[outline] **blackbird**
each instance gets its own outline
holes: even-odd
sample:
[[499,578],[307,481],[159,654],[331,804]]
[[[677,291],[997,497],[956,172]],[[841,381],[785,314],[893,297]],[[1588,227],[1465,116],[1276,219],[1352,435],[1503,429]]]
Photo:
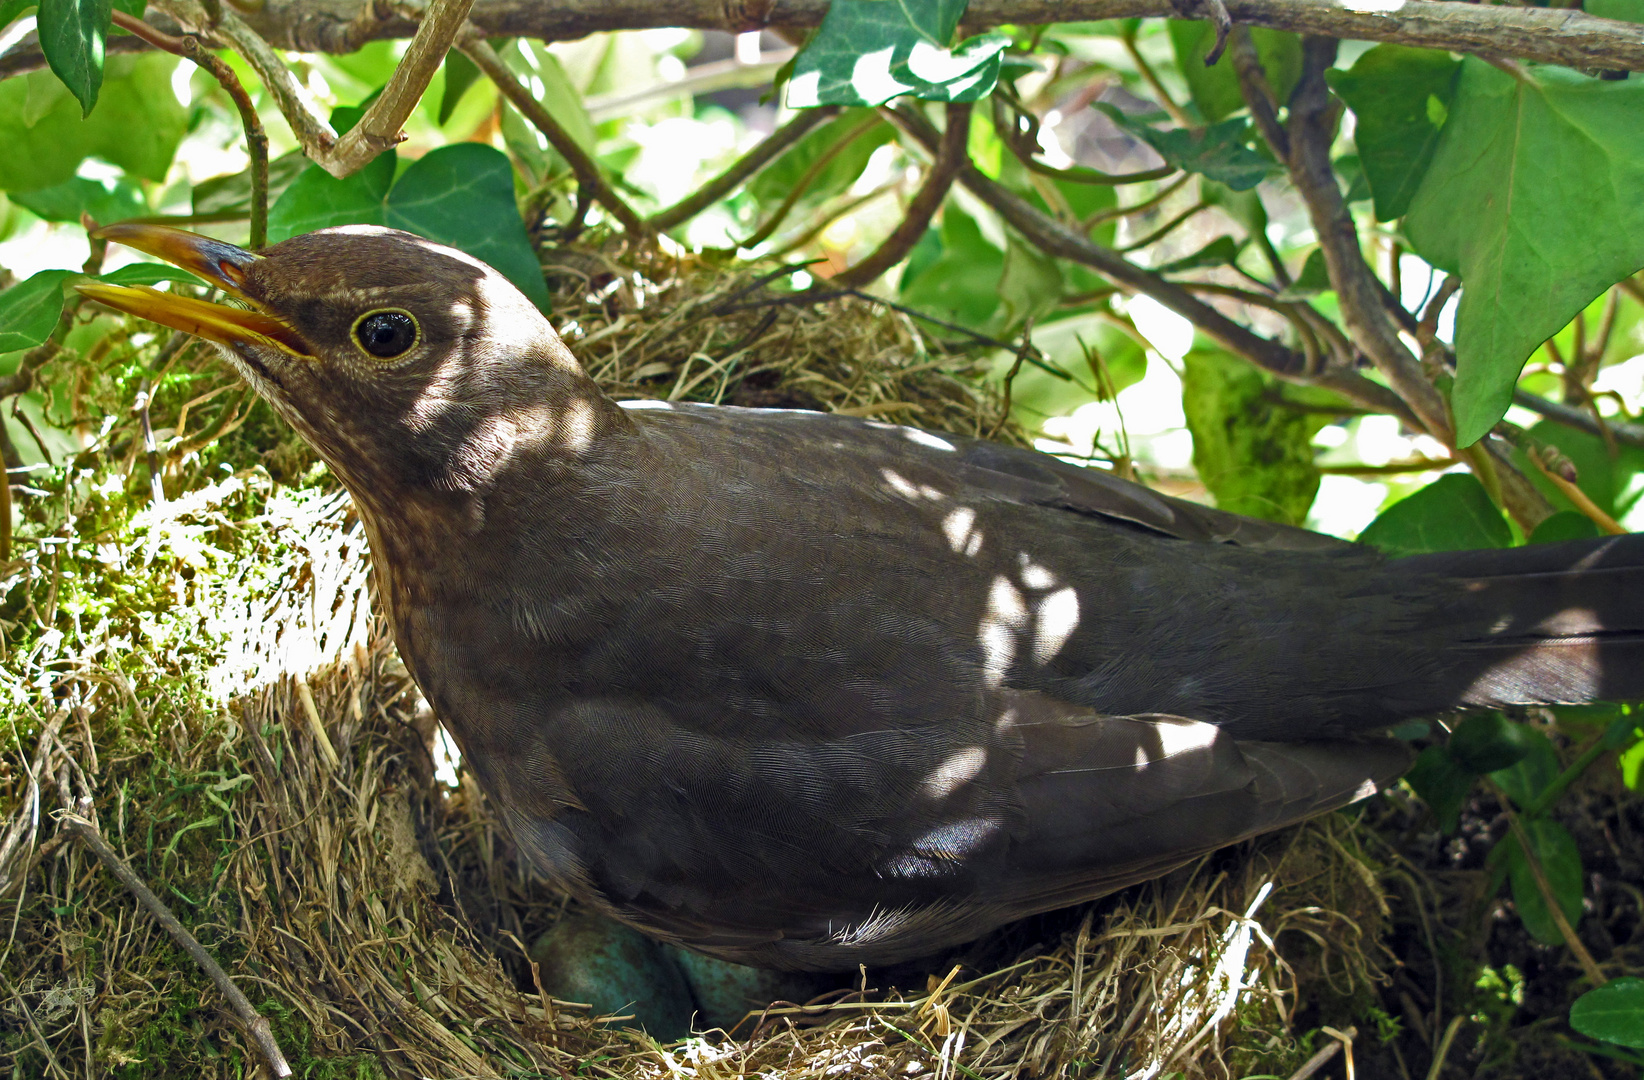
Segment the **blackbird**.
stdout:
[[353,495],[368,534],[378,596],[405,662],[530,862],[573,895],[648,933],[730,961],[826,971],[924,956],[1022,916],[1084,901],[1169,870],[1212,849],[1337,808],[1395,779],[1409,762],[1404,743],[1377,733],[1407,719],[1461,707],[1644,698],[1644,536],[1390,559],[1360,545],[1195,505],[1027,450],[835,414],[612,400],[588,378],[541,314],[498,273],[470,256],[403,232],[360,225],[300,235],[257,254],[183,231],[126,223],[101,234],[186,267],[237,301],[233,307],[135,287],[80,286],[99,302],[205,338],[309,441]]

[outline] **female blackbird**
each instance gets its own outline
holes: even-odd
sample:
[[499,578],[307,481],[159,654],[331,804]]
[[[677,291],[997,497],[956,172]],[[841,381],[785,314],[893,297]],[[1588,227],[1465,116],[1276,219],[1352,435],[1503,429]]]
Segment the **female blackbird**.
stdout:
[[205,337],[313,446],[352,493],[369,534],[379,598],[406,663],[533,864],[572,893],[651,934],[730,960],[774,967],[837,969],[918,957],[1009,920],[1098,896],[1237,840],[1340,806],[1395,778],[1408,762],[1401,743],[1371,734],[1408,718],[1458,707],[1644,697],[1644,537],[1390,560],[1358,545],[1196,506],[1025,450],[836,415],[611,400],[587,377],[538,311],[501,276],[474,258],[400,231],[348,226],[296,237],[257,255],[189,233],[130,223],[102,233],[190,269],[245,304],[235,308],[143,289],[82,285],[99,302]]

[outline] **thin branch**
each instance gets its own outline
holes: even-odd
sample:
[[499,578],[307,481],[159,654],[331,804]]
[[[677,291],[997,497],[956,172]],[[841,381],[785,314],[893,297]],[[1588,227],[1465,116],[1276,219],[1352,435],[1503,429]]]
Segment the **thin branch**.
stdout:
[[78,837],[108,870],[117,877],[178,945],[189,955],[214,983],[247,1028],[274,1076],[283,1078],[293,1074],[273,1036],[268,1020],[259,1013],[216,961],[137,874],[103,839],[96,825],[81,815],[64,810],[57,819]]
[[1579,408],[1550,400],[1521,389],[1515,389],[1513,402],[1558,423],[1603,438],[1606,432],[1618,443],[1636,447],[1644,447],[1644,424],[1606,418],[1602,424],[1591,414]]
[[1147,235],[1117,250],[1121,253],[1128,253],[1144,249],[1156,243],[1190,219],[1208,208],[1210,204],[1201,200],[1164,223]]
[[111,15],[114,24],[165,51],[185,58],[208,71],[233,101],[240,115],[250,159],[250,233],[248,245],[253,251],[266,245],[268,202],[268,138],[249,95],[233,70],[217,56],[201,46],[197,38],[191,35],[179,36],[169,35],[116,8]]
[[1156,194],[1141,202],[1130,206],[1118,207],[1097,211],[1080,223],[1082,230],[1087,233],[1102,224],[1144,212],[1154,208],[1192,179],[1194,174],[1184,172],[1175,180],[1161,188]]
[[738,242],[739,248],[753,248],[774,234],[805,192],[826,167],[849,145],[881,122],[877,115],[866,118],[820,154],[807,170],[794,184],[782,202],[765,222],[746,238]]
[[961,166],[969,161],[967,148],[972,106],[968,103],[950,103],[946,109],[947,124],[938,152],[924,182],[909,204],[900,223],[879,247],[855,265],[847,268],[832,279],[832,285],[841,288],[856,288],[873,282],[907,255],[926,231],[932,218],[946,196]]
[[[1231,19],[1238,23],[1302,33],[1472,53],[1487,53],[1577,68],[1644,72],[1644,39],[1636,24],[1589,15],[1571,8],[1500,6],[1441,0],[1391,4],[1347,4],[1334,0],[1224,0]],[[728,3],[724,0],[674,0],[663,6],[652,0],[477,0],[469,20],[486,36],[519,36],[553,40],[575,40],[596,32],[672,26],[694,29],[745,32],[774,26],[803,31],[820,25],[829,0],[763,0],[759,3]],[[360,0],[266,0],[257,11],[243,15],[260,36],[282,48],[305,52],[350,53],[371,39],[412,37],[417,25],[413,18],[362,19]],[[966,13],[965,31],[1005,24],[1023,25],[1130,18],[1180,18],[1172,0],[971,0]],[[27,40],[0,58],[0,78],[45,67],[35,41]],[[125,38],[110,38],[111,52],[131,48]],[[241,18],[224,9],[222,23]]]
[[[1303,41],[1303,72],[1289,103],[1288,166],[1294,184],[1307,206],[1347,325],[1374,365],[1420,420],[1424,430],[1449,447],[1455,443],[1447,403],[1422,371],[1419,362],[1404,345],[1383,306],[1380,291],[1360,248],[1357,230],[1340,191],[1328,154],[1339,115],[1323,76],[1335,60],[1337,41],[1311,36]],[[1240,83],[1247,101],[1262,99],[1261,90],[1252,83],[1260,68],[1239,64]]]
[[458,46],[496,86],[499,90],[544,136],[550,144],[569,164],[579,183],[588,190],[594,199],[607,209],[629,235],[640,236],[646,233],[646,225],[629,205],[606,182],[597,165],[576,141],[511,73],[499,55],[479,36],[470,36]]
[[662,233],[687,221],[722,199],[757,174],[819,124],[838,115],[838,107],[828,106],[800,111],[791,120],[765,138],[720,174],[683,199],[651,216],[646,223],[651,230]]
[[1608,981],[1567,918],[1517,812],[1509,808],[1507,812],[1511,829],[1549,915],[1591,984],[1595,987],[1604,986]]
[[[1398,395],[1352,371],[1336,368],[1314,371],[1305,355],[1245,328],[1193,295],[1188,288],[1141,268],[1110,249],[1097,244],[1044,213],[968,164],[957,179],[1021,234],[1047,254],[1088,265],[1128,291],[1148,295],[1186,319],[1231,352],[1288,381],[1324,387],[1375,412],[1391,413],[1414,427],[1415,419]],[[915,111],[894,109],[897,119],[912,136],[933,152],[940,139],[933,127]]]
[[1141,54],[1135,43],[1135,34],[1127,34],[1122,37],[1123,46],[1145,81],[1149,84],[1160,104],[1179,127],[1190,128],[1194,126],[1191,119],[1165,88],[1154,69]]

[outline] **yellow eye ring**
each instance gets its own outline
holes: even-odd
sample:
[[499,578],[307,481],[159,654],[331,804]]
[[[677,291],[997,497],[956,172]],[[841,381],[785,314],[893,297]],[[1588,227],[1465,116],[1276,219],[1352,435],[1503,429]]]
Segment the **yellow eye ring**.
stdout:
[[351,329],[351,337],[356,346],[370,358],[380,361],[393,360],[413,350],[421,342],[420,324],[410,312],[399,308],[387,308],[369,311],[356,319]]

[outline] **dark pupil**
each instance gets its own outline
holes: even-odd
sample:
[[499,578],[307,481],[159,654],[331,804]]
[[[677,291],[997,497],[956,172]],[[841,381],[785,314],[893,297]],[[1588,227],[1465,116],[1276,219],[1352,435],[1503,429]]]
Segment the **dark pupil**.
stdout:
[[370,315],[360,323],[356,332],[361,346],[369,353],[375,356],[385,358],[397,356],[408,350],[415,341],[415,325],[409,316],[395,311]]

